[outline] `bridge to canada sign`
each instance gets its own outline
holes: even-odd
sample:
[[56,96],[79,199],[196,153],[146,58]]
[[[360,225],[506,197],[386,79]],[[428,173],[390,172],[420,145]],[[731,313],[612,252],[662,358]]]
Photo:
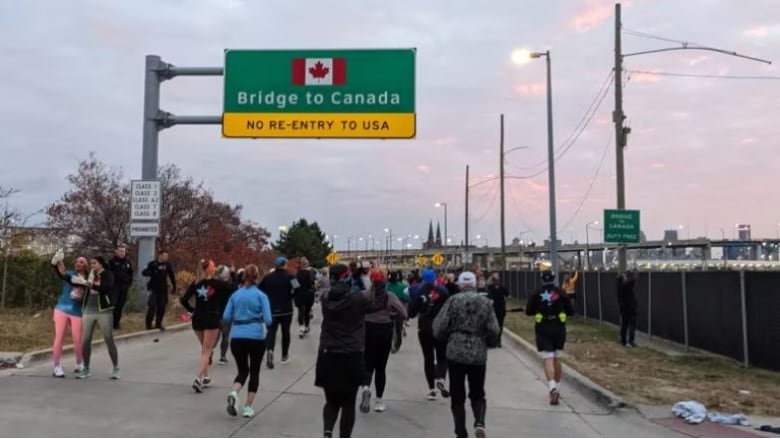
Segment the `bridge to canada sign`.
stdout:
[[414,138],[416,133],[415,96],[415,49],[359,49],[355,50],[229,50],[225,51],[223,136],[234,138]]

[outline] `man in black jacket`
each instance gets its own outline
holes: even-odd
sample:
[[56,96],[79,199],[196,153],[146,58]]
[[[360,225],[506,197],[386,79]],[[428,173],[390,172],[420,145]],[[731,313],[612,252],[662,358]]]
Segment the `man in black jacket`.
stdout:
[[268,296],[271,307],[273,319],[266,338],[267,352],[267,369],[273,369],[274,365],[273,350],[274,352],[277,331],[280,325],[282,330],[282,364],[289,363],[290,330],[293,314],[293,301],[294,291],[299,285],[297,279],[287,271],[287,259],[279,256],[276,260],[274,271],[265,276],[258,287]]
[[295,304],[298,310],[299,338],[302,338],[310,332],[310,322],[312,315],[312,309],[315,297],[315,273],[311,268],[307,257],[301,257],[300,262],[300,268],[297,274],[297,279],[299,286],[295,291]]
[[174,272],[172,266],[168,261],[169,256],[167,251],[161,250],[158,254],[157,260],[149,262],[146,268],[142,271],[142,275],[150,278],[147,284],[147,288],[150,292],[147,304],[148,308],[145,321],[147,330],[152,329],[152,319],[155,318],[155,328],[164,331],[165,329],[162,324],[168,300],[169,288],[168,281],[170,280],[174,293],[176,290],[176,281]]
[[500,329],[497,347],[501,348],[501,336],[503,331],[503,327],[506,314],[506,298],[509,294],[507,289],[500,281],[498,273],[492,273],[487,289],[487,297],[492,300],[493,306]]
[[621,318],[620,341],[621,345],[628,347],[636,347],[635,340],[635,334],[637,314],[637,301],[634,294],[635,276],[632,271],[628,271],[618,276],[617,283],[617,289],[618,301]]
[[126,248],[123,244],[116,248],[115,255],[109,262],[109,268],[114,277],[114,282],[112,302],[114,303],[113,320],[113,326],[115,330],[120,329],[120,322],[122,315],[123,309],[127,301],[128,291],[133,279],[133,269],[132,264],[126,256]]

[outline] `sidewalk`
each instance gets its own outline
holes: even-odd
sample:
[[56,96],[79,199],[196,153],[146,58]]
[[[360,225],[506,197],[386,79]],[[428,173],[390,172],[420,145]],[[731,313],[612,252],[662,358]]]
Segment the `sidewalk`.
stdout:
[[[324,396],[313,384],[320,319],[318,315],[310,336],[303,340],[292,338],[292,362],[269,371],[263,366],[260,377],[260,393],[254,405],[257,415],[251,420],[229,417],[225,411],[225,398],[235,373],[232,363],[226,366],[214,365],[210,372],[215,386],[199,396],[190,389],[199,350],[195,336],[189,331],[161,334],[158,343],[145,339],[118,346],[123,380],[115,382],[108,380],[110,366],[104,347],[93,351],[93,377],[84,382],[74,379],[72,372],[67,379],[52,379],[49,363],[33,365],[25,369],[0,371],[0,423],[3,436],[40,436],[131,437],[164,436],[266,437],[287,436],[321,437]],[[600,437],[681,436],[673,431],[648,420],[634,410],[609,411],[567,387],[563,389],[563,404],[557,407],[548,406],[546,385],[536,376],[540,368],[536,358],[505,343],[505,348],[491,351],[488,364],[487,393],[488,404],[487,429],[488,437]],[[357,414],[354,437],[453,437],[453,429],[448,400],[426,401],[427,386],[423,375],[422,360],[413,321],[400,352],[391,356],[388,372],[388,385],[385,397],[388,410],[382,414]],[[73,356],[65,356],[66,373],[73,370]]]

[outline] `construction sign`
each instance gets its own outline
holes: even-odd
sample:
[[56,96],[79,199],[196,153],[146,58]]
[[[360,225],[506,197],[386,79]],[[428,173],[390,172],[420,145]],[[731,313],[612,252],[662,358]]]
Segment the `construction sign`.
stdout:
[[437,252],[437,253],[432,256],[431,260],[433,264],[437,266],[441,266],[444,262],[445,259],[442,254]]

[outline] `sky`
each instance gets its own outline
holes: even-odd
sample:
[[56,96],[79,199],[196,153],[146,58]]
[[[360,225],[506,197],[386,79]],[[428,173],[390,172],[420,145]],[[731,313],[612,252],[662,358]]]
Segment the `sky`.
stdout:
[[[67,189],[66,177],[92,152],[108,165],[122,168],[128,179],[140,178],[144,57],[153,53],[178,66],[222,66],[224,49],[417,48],[417,137],[412,140],[268,140],[222,139],[219,126],[180,126],[160,132],[160,164],[175,163],[185,174],[205,182],[217,198],[244,206],[244,216],[273,231],[302,217],[315,221],[344,248],[348,237],[382,237],[387,227],[396,235],[426,235],[429,220],[444,222],[443,209],[434,207],[435,202],[448,203],[448,232],[458,244],[463,239],[465,167],[470,164],[472,184],[498,174],[499,116],[505,114],[505,147],[528,146],[507,155],[506,174],[517,178],[506,180],[506,241],[515,237],[540,242],[549,236],[545,64],[543,59],[516,66],[510,57],[516,48],[551,52],[555,146],[559,152],[597,96],[614,65],[614,1],[599,0],[466,0],[265,1],[233,0],[72,0],[0,0],[0,152],[0,186],[21,189],[12,202],[25,212],[34,212],[57,200]],[[624,110],[631,130],[625,155],[627,208],[642,210],[642,228],[649,239],[661,239],[664,229],[679,229],[681,237],[734,237],[736,223],[751,224],[754,237],[774,237],[780,233],[777,171],[780,167],[780,87],[780,68],[713,52],[683,50],[625,58]],[[780,11],[775,0],[708,0],[632,0],[623,2],[623,53],[680,46],[677,42],[647,38],[644,34],[691,42],[780,62]],[[559,238],[585,241],[585,224],[603,218],[603,209],[616,207],[615,152],[611,114],[615,103],[611,87],[587,126],[555,164]],[[179,115],[220,115],[222,108],[222,77],[180,78],[162,84],[161,108]],[[499,244],[498,181],[471,188],[470,235],[492,246]],[[638,72],[771,77],[767,79],[692,78]],[[590,241],[598,241],[599,230],[590,230]]]

